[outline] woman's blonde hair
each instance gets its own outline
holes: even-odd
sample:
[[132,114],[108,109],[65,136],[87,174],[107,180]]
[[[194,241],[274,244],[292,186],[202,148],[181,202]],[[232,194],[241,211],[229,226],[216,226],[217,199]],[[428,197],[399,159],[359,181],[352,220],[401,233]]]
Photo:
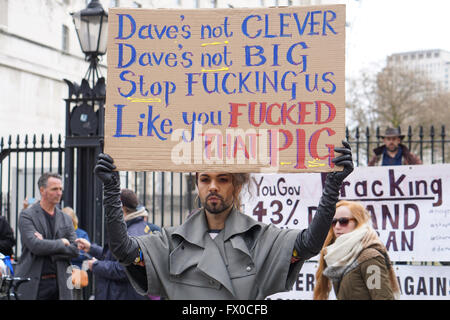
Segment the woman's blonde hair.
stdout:
[[[316,272],[316,284],[314,289],[313,300],[327,300],[331,289],[331,282],[327,277],[323,275],[323,272],[326,267],[326,263],[324,259],[324,255],[326,254],[326,247],[334,243],[336,239],[333,230],[332,225],[329,230],[328,234],[324,242],[323,247],[320,254],[319,264],[318,268]],[[356,221],[356,228],[357,228],[369,221],[370,218],[368,213],[364,206],[358,202],[352,201],[341,200],[336,204],[336,209],[343,206],[347,207],[351,212],[353,217]]]
[[63,212],[71,217],[75,231],[78,227],[78,219],[74,211],[71,207],[64,207],[62,210]]

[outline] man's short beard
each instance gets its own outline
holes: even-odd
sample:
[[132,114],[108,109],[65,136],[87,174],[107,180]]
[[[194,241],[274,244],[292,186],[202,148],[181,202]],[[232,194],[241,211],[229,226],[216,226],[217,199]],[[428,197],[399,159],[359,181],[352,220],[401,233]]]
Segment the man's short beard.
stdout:
[[214,214],[219,214],[225,211],[230,208],[233,204],[234,203],[226,204],[223,198],[217,195],[214,195],[216,197],[220,199],[216,206],[209,205],[208,202],[208,197],[213,195],[210,195],[208,196],[207,196],[205,200],[202,204],[206,211],[207,210],[209,213]]
[[392,147],[394,148],[387,148],[390,152],[394,152],[398,151],[399,147],[397,146]]

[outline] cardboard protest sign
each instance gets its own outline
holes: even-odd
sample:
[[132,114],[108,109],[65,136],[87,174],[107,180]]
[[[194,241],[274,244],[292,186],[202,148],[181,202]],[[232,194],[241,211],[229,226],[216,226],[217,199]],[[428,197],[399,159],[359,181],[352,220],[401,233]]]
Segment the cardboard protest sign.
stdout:
[[336,170],[330,159],[335,158],[334,149],[345,137],[345,5],[246,9],[207,9],[185,10],[161,9],[156,10],[111,8],[109,14],[107,97],[105,115],[105,152],[113,157],[119,170],[152,171],[212,171],[217,170],[233,172],[303,172]]
[[[366,209],[371,219],[371,224],[386,247],[392,261],[450,261],[450,164],[436,164],[432,165],[398,166],[358,167],[343,181],[339,199],[360,202]],[[241,200],[243,204],[241,211],[259,221],[275,225],[280,228],[306,229],[317,211],[326,174],[314,173],[306,174],[252,174],[253,183],[250,194],[245,188]],[[311,260],[318,260],[317,255]]]
[[[399,300],[450,300],[450,279],[449,274],[450,270],[450,266],[439,266],[405,265],[395,265],[394,269],[398,282],[401,294]],[[313,300],[313,292],[315,285],[315,275],[318,267],[318,263],[306,261],[303,265],[297,278],[293,286],[290,291],[278,293],[265,298],[271,300],[284,300],[288,299],[305,300]],[[336,300],[335,292],[331,289],[328,300]]]

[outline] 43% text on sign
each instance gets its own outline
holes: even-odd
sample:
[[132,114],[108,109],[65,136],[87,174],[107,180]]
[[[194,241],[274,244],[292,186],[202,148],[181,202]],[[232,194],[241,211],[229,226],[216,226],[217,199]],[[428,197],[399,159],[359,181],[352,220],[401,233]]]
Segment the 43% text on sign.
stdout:
[[[295,202],[290,198],[285,201],[285,207],[282,201],[278,200],[274,200],[270,202],[269,208],[264,207],[264,201],[259,201],[256,205],[253,210],[253,215],[256,216],[258,221],[261,222],[263,221],[263,217],[268,215],[268,208],[271,214],[270,222],[276,225],[280,224],[283,226],[287,226],[291,220],[294,225],[296,225],[299,223],[298,219],[292,219],[300,200],[296,198]],[[289,214],[283,214],[283,208],[290,210]],[[288,217],[285,219],[286,215]],[[284,221],[284,224],[281,223]]]

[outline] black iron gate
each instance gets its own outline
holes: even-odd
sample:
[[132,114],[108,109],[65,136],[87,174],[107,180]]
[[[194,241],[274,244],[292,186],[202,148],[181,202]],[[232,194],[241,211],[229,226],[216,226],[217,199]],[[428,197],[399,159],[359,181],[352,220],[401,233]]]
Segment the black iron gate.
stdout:
[[[87,231],[92,241],[103,244],[104,231],[103,222],[103,207],[100,199],[94,197],[94,188],[101,188],[95,181],[92,171],[94,165],[87,165],[82,163],[94,163],[96,155],[99,151],[99,144],[85,139],[83,147],[78,144],[80,137],[63,141],[62,137],[30,135],[0,138],[0,214],[6,217],[14,231],[17,241],[15,256],[20,256],[20,236],[17,223],[25,197],[39,198],[39,191],[37,187],[37,180],[42,173],[48,171],[57,172],[66,178],[71,175],[73,179],[65,179],[63,200],[61,206],[72,206],[80,219],[79,227]],[[161,226],[177,225],[182,223],[189,212],[196,207],[194,176],[190,173],[158,172],[121,172],[121,186],[135,191],[142,205],[146,207],[150,214],[149,221]],[[403,142],[420,157],[425,164],[442,163],[450,163],[450,141],[443,126],[438,131],[431,127],[426,135],[424,128],[419,127],[415,136],[410,127]],[[379,128],[374,134],[358,129],[347,131],[347,139],[353,148],[355,163],[360,166],[366,165],[372,149],[381,143]],[[88,213],[85,208],[93,203],[96,207]]]

